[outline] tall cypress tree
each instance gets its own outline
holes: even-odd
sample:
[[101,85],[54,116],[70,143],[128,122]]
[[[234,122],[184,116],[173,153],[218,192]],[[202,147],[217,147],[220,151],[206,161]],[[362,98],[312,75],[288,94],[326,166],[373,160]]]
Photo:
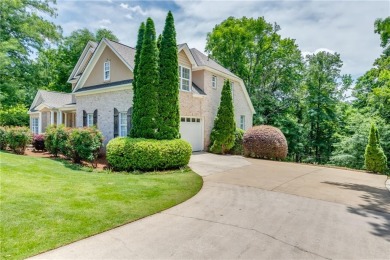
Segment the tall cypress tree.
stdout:
[[141,53],[139,65],[137,69],[136,90],[136,101],[138,103],[134,105],[132,122],[134,130],[131,136],[138,138],[155,138],[157,126],[156,121],[158,114],[157,93],[156,91],[159,79],[158,62],[158,52],[156,42],[156,35],[154,23],[152,19],[148,17],[146,24]]
[[235,129],[234,110],[232,98],[230,82],[227,80],[225,80],[221,95],[221,100],[215,120],[213,129],[211,133],[210,142],[210,151],[213,153],[221,153],[223,154],[230,150],[234,146],[235,134]]
[[[145,24],[146,23],[142,22],[139,28],[137,40],[135,58],[135,62],[133,74],[134,74],[133,79],[132,85],[133,87],[133,111],[136,111],[143,108],[139,108],[138,105],[139,103],[137,99],[138,97],[136,91],[136,82],[138,78],[139,68],[140,59],[142,48],[143,41],[145,30]],[[136,134],[138,125],[137,123],[134,127],[134,118],[131,120],[133,121],[133,125],[130,134],[133,137],[135,137],[135,132]]]
[[157,89],[159,101],[158,105],[159,111],[157,139],[175,139],[180,137],[179,130],[180,123],[179,104],[179,91],[178,84],[179,80],[178,75],[178,59],[176,39],[176,33],[174,23],[174,19],[171,11],[169,11],[165,21],[165,25],[162,36],[159,57],[159,84]]
[[366,147],[365,154],[365,166],[368,171],[383,173],[386,171],[387,167],[387,159],[381,146],[380,145],[379,134],[377,129],[373,123],[371,126],[368,143]]

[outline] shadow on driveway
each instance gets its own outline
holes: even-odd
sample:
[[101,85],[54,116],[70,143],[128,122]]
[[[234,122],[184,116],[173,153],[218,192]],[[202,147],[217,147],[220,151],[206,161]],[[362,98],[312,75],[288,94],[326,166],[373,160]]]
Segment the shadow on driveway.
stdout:
[[334,185],[340,187],[340,188],[358,191],[364,193],[360,197],[367,204],[361,204],[355,207],[351,206],[347,207],[350,213],[357,214],[364,217],[368,217],[378,219],[384,224],[381,224],[370,222],[369,223],[373,228],[373,232],[370,232],[377,236],[382,237],[389,241],[390,241],[390,213],[389,209],[390,201],[390,192],[386,189],[378,188],[366,185],[359,184],[347,183],[331,182],[327,181],[323,184]]

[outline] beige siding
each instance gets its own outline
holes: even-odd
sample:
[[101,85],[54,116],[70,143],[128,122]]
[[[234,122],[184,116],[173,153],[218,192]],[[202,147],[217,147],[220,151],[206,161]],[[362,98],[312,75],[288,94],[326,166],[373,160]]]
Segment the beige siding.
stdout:
[[[129,69],[108,46],[105,49],[96,63],[89,76],[86,81],[82,87],[86,87],[105,83],[131,79],[133,78],[133,73]],[[104,64],[108,59],[110,62],[110,80],[104,82]]]
[[205,83],[204,78],[204,72],[203,70],[201,71],[193,71],[192,74],[192,81],[200,88],[204,91],[205,91],[204,84]]
[[178,57],[179,65],[181,65],[189,68],[192,69],[192,66],[190,61],[184,51],[183,50],[179,52]]
[[[204,131],[205,141],[205,147],[209,146],[211,132],[218,109],[220,102],[221,92],[225,78],[217,74],[204,70],[203,69],[204,77],[204,90],[207,94],[207,100],[206,98],[203,111],[203,115],[205,119]],[[252,126],[252,113],[248,103],[247,102],[243,91],[238,81],[234,81],[233,100],[235,116],[236,126],[239,127],[240,123],[240,116],[245,114],[246,122],[246,130]],[[217,89],[212,88],[211,81],[213,75],[217,76]]]

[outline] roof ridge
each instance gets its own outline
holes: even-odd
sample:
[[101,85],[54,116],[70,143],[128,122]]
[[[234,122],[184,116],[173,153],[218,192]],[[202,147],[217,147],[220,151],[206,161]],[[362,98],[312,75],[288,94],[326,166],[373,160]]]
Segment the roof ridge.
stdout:
[[111,42],[112,42],[122,45],[126,47],[131,48],[135,50],[135,48],[122,43],[108,39],[109,38],[104,38],[107,40]]

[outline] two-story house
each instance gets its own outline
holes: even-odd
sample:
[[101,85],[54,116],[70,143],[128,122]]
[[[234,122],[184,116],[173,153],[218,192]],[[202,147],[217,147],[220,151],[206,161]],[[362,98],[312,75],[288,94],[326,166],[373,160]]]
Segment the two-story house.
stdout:
[[[105,138],[105,144],[111,139],[117,136],[127,136],[131,127],[132,102],[133,98],[132,86],[134,63],[135,49],[117,42],[104,39],[100,43],[88,42],[69,78],[68,82],[72,84],[72,93],[64,93],[39,90],[29,110],[31,132],[36,133],[43,133],[49,124],[63,124],[68,127],[79,127],[96,125],[102,132]],[[247,129],[252,126],[252,120],[254,109],[242,80],[195,48],[190,49],[187,44],[178,44],[179,79],[178,86],[180,90],[179,96],[181,121],[180,128],[181,137],[191,144],[194,151],[206,150],[209,143],[210,135],[220,102],[221,91],[225,78],[231,81],[236,124],[238,128]]]

